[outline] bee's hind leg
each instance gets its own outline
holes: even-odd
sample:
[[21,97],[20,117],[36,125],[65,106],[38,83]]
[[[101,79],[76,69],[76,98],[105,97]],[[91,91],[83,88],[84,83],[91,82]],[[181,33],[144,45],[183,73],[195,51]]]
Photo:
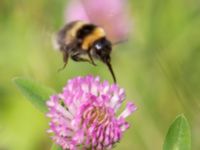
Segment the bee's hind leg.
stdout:
[[64,63],[63,67],[59,68],[58,71],[59,72],[63,70],[63,68],[64,70],[68,62],[69,54],[67,52],[63,51],[63,59]]

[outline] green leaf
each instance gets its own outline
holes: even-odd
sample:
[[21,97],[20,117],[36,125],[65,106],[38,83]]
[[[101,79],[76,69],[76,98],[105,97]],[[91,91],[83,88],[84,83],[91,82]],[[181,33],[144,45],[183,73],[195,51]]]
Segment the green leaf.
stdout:
[[191,139],[190,128],[187,119],[183,116],[185,115],[179,115],[172,124],[169,129],[163,146],[163,150],[190,150],[191,148]]
[[55,144],[53,144],[51,148],[51,150],[61,150],[63,149],[59,146]]
[[21,91],[23,95],[28,98],[33,105],[41,111],[43,112],[47,112],[46,101],[47,100],[50,98],[48,97],[54,93],[54,92],[51,88],[45,87],[45,86],[38,83],[34,81],[27,79],[23,79],[25,78],[17,77],[19,78],[14,78],[13,80],[16,85],[20,91]]

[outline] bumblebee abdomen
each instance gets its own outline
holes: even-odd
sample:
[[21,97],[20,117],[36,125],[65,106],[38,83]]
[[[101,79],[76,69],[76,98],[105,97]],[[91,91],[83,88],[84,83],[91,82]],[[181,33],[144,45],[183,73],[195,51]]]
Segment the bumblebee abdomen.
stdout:
[[79,29],[80,31],[80,27],[81,28],[86,24],[87,24],[86,22],[82,21],[74,21],[72,22],[71,22],[67,24],[58,32],[57,37],[57,41],[59,45],[64,46],[62,45],[67,45],[71,43],[76,40],[76,36]]

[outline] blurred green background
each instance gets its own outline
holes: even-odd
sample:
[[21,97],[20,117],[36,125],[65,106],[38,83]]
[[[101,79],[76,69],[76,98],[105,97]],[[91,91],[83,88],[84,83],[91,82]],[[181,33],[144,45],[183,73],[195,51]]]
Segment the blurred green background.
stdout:
[[[131,19],[134,23],[132,32],[129,41],[116,47],[112,54],[112,61],[119,84],[127,90],[127,99],[134,100],[138,108],[137,112],[132,116],[128,118],[132,126],[125,134],[121,142],[116,146],[115,150],[161,150],[164,139],[169,126],[174,119],[179,114],[184,113],[189,120],[192,131],[192,149],[196,150],[200,149],[200,142],[199,138],[200,132],[200,0],[129,0],[131,12]],[[80,75],[85,75],[90,74],[99,75],[104,79],[109,79],[112,83],[112,79],[107,69],[102,63],[98,63],[98,67],[94,67],[85,63],[75,63],[71,61],[65,70],[58,73],[57,69],[63,65],[61,54],[53,50],[51,39],[52,34],[60,28],[64,22],[63,17],[66,0],[0,0],[0,7],[0,98],[0,150],[48,150],[51,143],[47,134],[48,122],[44,115],[37,110],[24,98],[11,81],[13,77],[20,76],[34,79],[59,91],[69,78]]]

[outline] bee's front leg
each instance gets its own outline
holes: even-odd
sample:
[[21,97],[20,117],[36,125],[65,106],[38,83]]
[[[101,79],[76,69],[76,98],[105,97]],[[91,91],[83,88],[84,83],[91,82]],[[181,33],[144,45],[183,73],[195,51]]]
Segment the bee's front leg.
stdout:
[[89,60],[90,58],[90,63],[94,65],[95,67],[96,65],[90,52],[89,50],[88,54]]

